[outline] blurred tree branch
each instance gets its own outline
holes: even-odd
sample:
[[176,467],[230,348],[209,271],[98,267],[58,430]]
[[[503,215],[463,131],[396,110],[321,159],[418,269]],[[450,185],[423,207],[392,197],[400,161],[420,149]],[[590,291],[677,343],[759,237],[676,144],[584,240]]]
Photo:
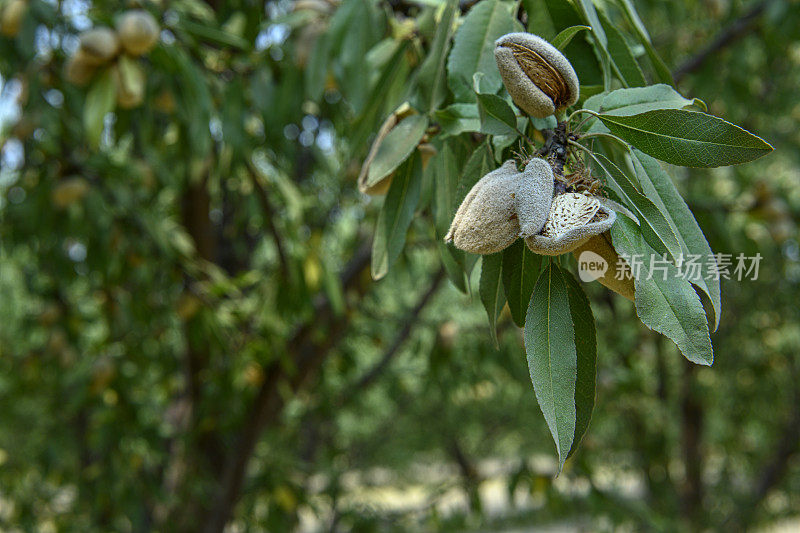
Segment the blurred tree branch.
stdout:
[[770,3],[770,0],[763,0],[752,5],[752,7],[717,34],[714,39],[697,53],[687,59],[674,70],[673,77],[675,84],[679,83],[686,75],[697,70],[713,55],[754,30],[762,15]]
[[438,290],[445,276],[445,269],[440,269],[433,277],[431,285],[408,314],[401,328],[396,335],[392,342],[383,355],[373,367],[362,375],[353,385],[347,388],[349,394],[339,403],[345,403],[353,396],[357,393],[370,386],[385,370],[407,338],[418,319],[421,312]]
[[[222,532],[240,495],[246,474],[246,470],[261,433],[279,414],[286,400],[279,392],[281,382],[287,382],[291,389],[295,391],[302,387],[308,378],[317,371],[322,362],[341,337],[349,321],[348,313],[335,318],[329,299],[323,298],[315,301],[315,310],[312,321],[301,326],[287,343],[286,352],[290,358],[292,368],[287,368],[285,360],[276,361],[266,370],[264,380],[245,417],[245,424],[235,446],[229,452],[220,477],[220,486],[204,528],[208,532]],[[354,289],[361,294],[366,292],[368,283],[360,283],[360,274],[368,269],[371,255],[371,242],[366,242],[357,251],[343,270],[340,279],[343,290]],[[323,329],[328,329],[320,344],[315,341],[314,334]]]

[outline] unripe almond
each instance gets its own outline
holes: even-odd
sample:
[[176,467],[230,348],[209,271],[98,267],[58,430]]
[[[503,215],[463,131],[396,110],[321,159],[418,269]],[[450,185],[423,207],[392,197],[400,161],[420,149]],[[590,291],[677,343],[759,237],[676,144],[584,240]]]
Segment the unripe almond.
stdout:
[[523,173],[516,199],[516,210],[519,220],[520,232],[519,236],[524,238],[539,233],[547,220],[553,199],[554,185],[552,168],[546,160],[539,158],[535,158],[528,162]]
[[84,197],[90,188],[89,183],[84,179],[80,177],[75,177],[62,180],[59,184],[54,187],[52,191],[52,201],[55,206],[59,208],[65,208]]
[[109,28],[105,27],[98,27],[82,32],[79,37],[80,41],[78,53],[82,55],[84,60],[91,65],[98,66],[108,62],[116,56],[119,50],[119,41],[115,32]]
[[543,255],[555,256],[570,252],[591,238],[609,229],[616,219],[616,213],[611,209],[607,207],[596,197],[578,193],[564,193],[554,197],[550,210],[547,221],[539,234],[531,235],[525,239],[526,244],[531,251]]
[[11,0],[2,10],[2,14],[0,17],[0,32],[7,37],[13,37],[18,34],[21,24],[22,19],[27,9],[27,4],[26,0]]
[[95,74],[97,66],[87,59],[85,54],[79,50],[75,55],[69,58],[65,66],[65,78],[71,83],[78,86],[83,86],[87,84]]
[[517,105],[532,117],[545,118],[575,103],[579,96],[579,81],[571,64],[561,52],[545,40],[535,35],[521,32],[504,35],[496,41],[495,58],[504,84],[509,94]]
[[594,279],[598,282],[629,300],[634,301],[635,293],[634,279],[631,272],[630,268],[625,269],[620,267],[620,260],[618,255],[611,243],[609,232],[591,237],[589,240],[575,248],[572,253],[576,260],[580,261],[581,255],[585,252],[592,252],[602,258],[607,263],[607,270],[600,276]]
[[153,48],[158,40],[160,32],[160,28],[158,23],[154,17],[148,12],[144,10],[131,10],[122,14],[117,21],[117,31],[121,45],[127,54],[138,56],[147,53]]
[[450,228],[445,238],[445,242],[452,242],[454,246],[469,253],[482,254],[492,254],[504,249],[513,243],[519,236],[520,228],[516,210],[516,198],[519,188],[520,175],[513,160],[508,160],[499,168],[487,174],[476,183],[467,195],[457,211]]
[[142,103],[144,97],[146,76],[144,71],[136,60],[123,55],[112,69],[112,74],[117,90],[117,102],[120,107],[126,109],[136,107]]

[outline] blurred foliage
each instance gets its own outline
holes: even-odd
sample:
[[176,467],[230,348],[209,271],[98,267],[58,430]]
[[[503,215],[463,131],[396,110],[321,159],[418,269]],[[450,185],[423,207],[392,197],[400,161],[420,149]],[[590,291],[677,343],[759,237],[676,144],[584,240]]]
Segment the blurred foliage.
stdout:
[[[64,68],[83,29],[113,24],[120,2],[27,0],[18,28],[0,38],[3,115],[0,231],[0,529],[12,531],[193,531],[216,527],[224,500],[234,503],[231,520],[241,530],[483,530],[557,523],[592,530],[744,529],[800,514],[800,323],[797,304],[800,261],[796,224],[800,213],[800,104],[795,96],[800,79],[800,5],[772,0],[746,29],[680,80],[678,88],[707,102],[710,110],[762,135],[777,149],[771,157],[735,168],[677,170],[678,183],[715,251],[763,255],[758,281],[723,282],[723,311],[713,368],[690,368],[671,343],[642,328],[630,303],[592,284],[589,291],[598,330],[598,393],[594,417],[582,447],[557,479],[549,434],[532,394],[521,337],[507,311],[500,317],[498,350],[488,335],[474,271],[469,296],[442,280],[429,209],[414,218],[399,263],[380,283],[369,280],[369,238],[381,204],[358,193],[356,179],[374,131],[403,100],[408,79],[434,38],[436,2],[318,1],[276,2],[174,0],[142,4],[163,26],[159,45],[137,60],[146,75],[144,104],[103,114],[98,147],[91,142],[87,105],[103,74],[82,88],[66,81]],[[673,68],[692,57],[751,8],[751,3],[722,0],[659,2],[635,1],[657,50]],[[240,492],[223,492],[242,460],[247,470]]]

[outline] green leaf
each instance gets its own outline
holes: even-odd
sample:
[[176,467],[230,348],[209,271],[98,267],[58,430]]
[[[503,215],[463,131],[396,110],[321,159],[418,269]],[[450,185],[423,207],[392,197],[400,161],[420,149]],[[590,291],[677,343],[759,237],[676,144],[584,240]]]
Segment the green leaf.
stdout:
[[639,16],[630,0],[617,0],[629,21],[633,27],[649,58],[660,81],[665,84],[672,85],[673,81],[671,72],[653,46],[649,35]]
[[477,94],[478,104],[478,108],[481,124],[481,132],[492,135],[504,135],[516,133],[517,120],[514,112],[505,100],[494,94]]
[[525,316],[529,301],[542,265],[542,256],[532,253],[527,247],[522,239],[518,239],[515,243],[503,251],[502,278],[504,290],[513,321],[521,328],[525,322]]
[[[681,277],[676,267],[665,261],[643,240],[642,235],[635,223],[624,215],[618,215],[618,219],[611,229],[611,234],[614,247],[621,256],[627,258],[635,277],[635,303],[637,314],[643,323],[650,328],[670,338],[688,360],[698,364],[709,365],[713,364],[713,353],[705,311],[697,293],[689,282]],[[650,267],[657,264],[657,269]]]
[[180,17],[177,23],[177,27],[196,37],[201,41],[215,45],[222,45],[226,47],[230,47],[237,48],[241,50],[248,50],[252,44],[243,38],[213,26],[195,22],[184,17]]
[[489,323],[490,333],[492,339],[495,345],[499,348],[496,329],[497,320],[506,302],[502,279],[502,273],[503,253],[499,252],[497,253],[483,256],[482,261],[479,291],[481,301],[486,311]]
[[408,41],[403,41],[382,70],[378,79],[368,95],[363,112],[353,126],[353,133],[351,137],[353,151],[358,152],[375,128],[375,123],[382,114],[380,110],[386,105],[386,95],[396,81],[402,78],[407,67],[404,57],[408,46]]
[[627,141],[647,154],[669,163],[682,166],[711,167],[739,164],[759,158],[773,150],[772,146],[762,139],[745,130],[722,119],[704,113],[673,109],[647,111],[640,114],[628,116],[616,116],[601,114],[600,118],[608,129],[614,134]]
[[579,0],[574,3],[586,22],[591,26],[591,33],[594,38],[597,53],[603,73],[603,84],[606,89],[610,89],[611,77],[610,69],[611,59],[608,50],[608,38],[599,19],[598,14],[592,0]]
[[591,155],[617,188],[615,192],[621,195],[634,210],[642,227],[642,231],[649,244],[659,251],[668,253],[673,260],[677,261],[683,251],[673,229],[662,210],[649,198],[641,190],[641,184],[634,182],[632,178],[602,154],[596,153]]
[[91,147],[98,148],[104,127],[104,119],[106,115],[114,110],[116,98],[116,87],[110,70],[106,70],[101,76],[97,77],[87,95],[84,106],[83,121],[86,132]]
[[454,15],[458,0],[448,0],[447,4],[437,25],[437,29],[428,55],[420,67],[418,77],[418,83],[423,102],[422,109],[428,111],[438,108],[446,96],[446,65],[448,45],[453,28]]
[[522,0],[522,5],[527,15],[527,31],[534,33],[549,41],[556,36],[557,32],[547,7],[545,0]]
[[555,36],[551,42],[553,46],[562,51],[570,42],[577,33],[584,30],[591,30],[591,26],[579,25],[575,25],[565,29]]
[[652,86],[619,89],[590,97],[585,103],[584,107],[607,115],[624,116],[639,114],[647,111],[659,109],[680,109],[692,105],[704,108],[703,102],[697,99],[689,99],[685,98],[669,85],[662,84],[650,85]]
[[567,456],[568,459],[577,449],[587,429],[590,422],[595,402],[596,388],[596,364],[597,348],[595,322],[589,301],[578,281],[568,272],[562,271],[566,283],[569,301],[570,311],[573,325],[577,360],[577,367],[575,389],[575,404],[576,410],[575,433],[571,448]]
[[450,244],[445,243],[441,238],[437,242],[442,263],[449,278],[456,288],[461,292],[467,294],[469,290],[466,279],[464,262],[466,253],[456,248]]
[[579,0],[574,3],[590,26],[591,30],[599,45],[605,48],[607,46],[608,40],[606,34],[600,21],[596,10],[592,0]]
[[506,33],[515,31],[517,24],[510,10],[513,4],[492,0],[484,0],[471,8],[455,35],[454,42],[447,62],[448,83],[458,101],[475,101],[475,95],[472,89],[473,75],[477,72],[484,73],[484,78],[481,83],[485,92],[494,93],[500,89],[502,82],[494,57],[494,41]]
[[428,125],[427,115],[411,115],[403,120],[392,129],[382,141],[370,166],[366,186],[371,187],[385,178],[404,162],[414,150],[423,136]]
[[576,426],[576,406],[575,402],[577,371],[577,356],[576,339],[566,281],[559,267],[551,261],[539,277],[527,310],[524,333],[524,340],[530,374],[537,400],[554,440],[559,458],[559,473],[572,447]]
[[373,243],[371,268],[373,279],[378,280],[386,275],[390,267],[399,256],[405,244],[406,234],[419,201],[421,186],[422,168],[420,155],[416,151],[398,170],[393,179],[379,215]]
[[629,47],[627,42],[616,26],[611,23],[605,15],[601,11],[601,17],[603,25],[607,32],[608,42],[608,49],[611,59],[620,79],[626,87],[644,86],[647,84],[643,73],[639,65]]
[[364,68],[364,58],[375,41],[371,35],[373,20],[370,3],[357,1],[349,3],[352,5],[337,58],[341,65],[341,74],[339,78],[345,96],[357,113],[363,109],[367,101],[370,74],[369,69]]
[[712,250],[690,209],[684,201],[667,172],[663,169],[658,161],[634,148],[632,158],[638,179],[646,195],[651,198],[668,219],[681,245],[684,258],[688,255],[700,255],[700,268],[687,279],[703,291],[712,305],[713,315],[710,319],[715,331],[719,324],[721,309],[720,283],[714,274]]
[[491,148],[487,142],[483,142],[471,155],[467,161],[461,174],[456,192],[454,206],[450,217],[454,215],[457,208],[463,201],[473,186],[486,174],[494,168],[494,159]]
[[451,223],[453,214],[457,207],[455,197],[459,177],[455,155],[449,143],[445,143],[441,149],[429,164],[433,166],[434,172],[434,217],[437,239],[444,237]]
[[305,80],[306,97],[310,100],[315,101],[319,101],[323,93],[328,70],[328,64],[330,56],[330,36],[326,33],[324,33],[317,38],[314,44],[304,72]]
[[472,103],[455,103],[434,113],[434,118],[440,127],[439,138],[445,138],[457,135],[464,132],[471,131],[479,131],[481,125],[477,105]]

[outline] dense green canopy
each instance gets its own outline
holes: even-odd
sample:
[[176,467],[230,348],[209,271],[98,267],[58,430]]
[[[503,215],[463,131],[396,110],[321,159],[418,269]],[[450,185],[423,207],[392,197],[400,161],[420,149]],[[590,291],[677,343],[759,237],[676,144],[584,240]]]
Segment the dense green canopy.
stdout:
[[[12,531],[220,531],[228,523],[243,531],[331,530],[340,531],[494,530],[557,524],[594,530],[747,529],[800,515],[800,251],[796,225],[800,211],[800,34],[800,5],[788,0],[756,1],[344,0],[88,2],[6,0],[0,3],[1,142],[0,205],[0,529]],[[721,279],[721,301],[700,278],[665,293],[665,310],[675,294],[698,305],[665,318],[661,307],[645,310],[596,283],[576,283],[574,259],[543,260],[518,241],[499,256],[466,255],[443,242],[454,210],[474,182],[505,159],[542,146],[556,119],[527,119],[511,104],[494,61],[494,38],[523,28],[559,43],[581,81],[581,107],[603,114],[574,117],[586,133],[613,133],[638,148],[625,157],[613,140],[598,135],[586,167],[642,219],[641,227],[624,220],[611,231],[617,247],[640,239],[642,249],[678,253],[693,228],[681,202],[658,187],[674,182],[716,254],[761,258],[757,280]],[[564,309],[572,332],[557,331],[579,362],[569,388],[553,393],[572,407],[571,417],[550,416],[533,363],[548,347],[535,344],[550,328],[522,327],[527,311]],[[146,50],[85,41],[82,31],[115,26],[124,10],[142,8],[161,28],[157,44]],[[615,89],[658,92],[658,108],[616,113]],[[396,132],[361,173],[386,117],[401,120]],[[596,396],[583,390],[590,336],[596,336]],[[710,166],[751,161],[769,150],[728,123],[759,135],[776,150],[765,157],[739,166],[692,168],[657,163]],[[736,147],[706,152],[712,129]],[[366,196],[358,187],[390,181],[386,196]],[[669,156],[658,150],[663,135],[677,135]],[[536,287],[544,278],[555,288],[549,300]],[[694,334],[669,329],[691,319]],[[107,60],[94,47],[110,46]]]

